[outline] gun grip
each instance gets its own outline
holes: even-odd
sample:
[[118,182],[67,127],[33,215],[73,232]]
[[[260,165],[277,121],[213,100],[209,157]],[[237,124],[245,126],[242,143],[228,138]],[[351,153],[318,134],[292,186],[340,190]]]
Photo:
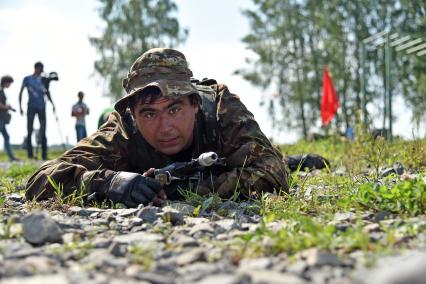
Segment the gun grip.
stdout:
[[168,185],[171,183],[171,175],[168,171],[164,171],[166,172],[154,173],[155,177],[155,181],[156,179],[160,184],[161,186]]

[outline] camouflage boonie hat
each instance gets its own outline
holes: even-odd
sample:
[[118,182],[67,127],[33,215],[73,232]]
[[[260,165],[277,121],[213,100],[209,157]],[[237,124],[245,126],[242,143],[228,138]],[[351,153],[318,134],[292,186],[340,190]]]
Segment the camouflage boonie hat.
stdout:
[[133,64],[129,71],[127,76],[123,81],[123,86],[128,94],[115,103],[115,109],[122,115],[128,106],[128,102],[129,98],[142,91],[147,87],[154,86],[159,88],[163,96],[175,98],[192,94],[198,94],[196,87],[191,82],[192,72],[189,68],[185,57],[182,53],[174,49],[162,48],[153,48],[141,55]]

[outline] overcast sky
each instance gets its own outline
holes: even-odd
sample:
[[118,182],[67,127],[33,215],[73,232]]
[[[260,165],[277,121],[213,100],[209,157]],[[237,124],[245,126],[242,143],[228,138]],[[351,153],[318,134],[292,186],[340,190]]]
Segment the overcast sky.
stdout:
[[[78,90],[86,94],[85,101],[91,112],[87,119],[87,129],[89,133],[95,132],[99,113],[111,104],[110,99],[102,97],[102,86],[94,72],[93,64],[96,57],[96,52],[87,39],[98,34],[102,25],[97,13],[98,2],[94,0],[0,0],[0,50],[1,54],[0,75],[9,74],[16,80],[6,92],[9,103],[18,110],[18,93],[24,76],[32,74],[35,61],[42,61],[47,72],[54,71],[58,72],[60,81],[51,83],[50,90],[57,109],[58,124],[48,101],[47,106],[47,133],[49,145],[61,143],[61,136],[71,144],[75,143],[75,119],[70,116],[72,104],[76,102]],[[178,17],[182,27],[190,29],[188,40],[178,48],[186,55],[195,78],[207,77],[216,79],[221,83],[228,85],[231,91],[239,95],[241,99],[254,114],[262,129],[268,137],[274,135],[275,141],[284,142],[294,142],[297,137],[296,131],[288,131],[279,135],[271,133],[271,125],[265,108],[259,107],[259,103],[262,92],[232,73],[245,64],[245,57],[252,55],[241,42],[241,38],[249,32],[247,21],[241,14],[241,10],[250,6],[251,0],[178,0],[179,9]],[[26,119],[16,111],[8,128],[12,144],[21,144],[26,133]],[[395,132],[410,138],[409,115],[404,114],[404,120],[395,124]],[[25,112],[28,96],[26,91],[23,96],[23,107]]]

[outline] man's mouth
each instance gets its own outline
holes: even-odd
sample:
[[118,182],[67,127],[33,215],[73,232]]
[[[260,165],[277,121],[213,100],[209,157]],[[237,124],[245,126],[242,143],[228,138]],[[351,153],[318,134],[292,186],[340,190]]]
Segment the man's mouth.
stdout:
[[178,143],[178,137],[176,137],[172,138],[160,139],[159,142],[160,144],[166,146],[173,145]]

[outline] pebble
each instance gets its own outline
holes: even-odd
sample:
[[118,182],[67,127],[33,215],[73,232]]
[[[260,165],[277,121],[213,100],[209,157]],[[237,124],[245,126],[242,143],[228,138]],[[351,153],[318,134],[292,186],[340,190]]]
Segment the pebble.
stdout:
[[141,218],[144,222],[153,223],[158,219],[158,208],[154,207],[150,206],[152,207],[145,207],[140,210],[137,215],[137,217]]
[[23,232],[25,240],[29,243],[36,245],[41,245],[46,243],[62,242],[62,236],[63,232],[56,222],[54,221],[46,211],[41,211],[39,212],[30,213],[23,218]]

